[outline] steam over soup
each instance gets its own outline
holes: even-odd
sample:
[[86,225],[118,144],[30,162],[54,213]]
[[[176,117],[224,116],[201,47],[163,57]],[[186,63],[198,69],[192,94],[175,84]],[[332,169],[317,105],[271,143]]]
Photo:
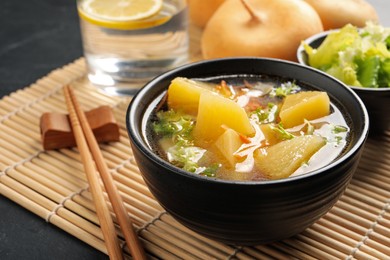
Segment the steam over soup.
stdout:
[[175,78],[171,83],[165,97],[159,104],[151,115],[148,122],[149,142],[160,156],[174,165],[195,174],[228,180],[251,181],[281,179],[315,170],[327,164],[339,156],[347,144],[349,128],[340,110],[330,100],[326,92],[311,90],[309,86],[267,77],[245,76],[247,77],[236,76],[220,78],[200,79]]

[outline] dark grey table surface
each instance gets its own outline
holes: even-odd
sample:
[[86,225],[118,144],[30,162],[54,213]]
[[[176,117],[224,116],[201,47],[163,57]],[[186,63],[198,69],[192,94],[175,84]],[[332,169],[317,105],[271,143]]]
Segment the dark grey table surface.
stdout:
[[[52,70],[63,66],[82,56],[82,52],[79,27],[75,1],[65,0],[32,0],[28,1],[0,0],[0,98],[12,92],[29,85],[47,74]],[[4,197],[0,195],[0,259],[107,259],[107,256],[49,223]],[[390,0],[368,0],[376,7],[383,25],[390,26]]]
[[[0,0],[0,97],[31,84],[54,69],[61,67],[82,56],[79,26],[76,8],[76,1],[66,0],[32,0],[28,1]],[[49,223],[4,197],[0,195],[0,259],[109,259],[106,255]]]

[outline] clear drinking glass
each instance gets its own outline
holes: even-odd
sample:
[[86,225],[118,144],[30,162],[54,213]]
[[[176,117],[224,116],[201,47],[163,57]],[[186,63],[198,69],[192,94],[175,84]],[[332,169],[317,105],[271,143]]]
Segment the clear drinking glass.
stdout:
[[102,19],[90,13],[90,9],[85,7],[85,2],[95,0],[77,0],[84,54],[88,68],[88,77],[91,83],[110,94],[123,95],[132,95],[149,80],[161,73],[186,63],[188,59],[189,40],[188,33],[187,4],[185,0],[164,0],[161,10],[150,17],[130,22],[125,22],[107,18]]

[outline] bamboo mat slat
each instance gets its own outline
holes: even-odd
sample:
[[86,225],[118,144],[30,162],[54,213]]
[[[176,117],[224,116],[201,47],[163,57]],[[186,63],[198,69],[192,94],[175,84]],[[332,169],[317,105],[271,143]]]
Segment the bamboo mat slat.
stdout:
[[[345,193],[331,211],[304,232],[291,238],[270,244],[247,247],[230,246],[204,237],[186,228],[174,220],[156,201],[146,186],[139,172],[130,147],[125,124],[125,113],[131,97],[110,97],[98,92],[88,81],[85,76],[86,71],[84,59],[80,58],[71,64],[55,70],[30,86],[4,97],[0,101],[0,193],[50,223],[60,228],[102,252],[107,253],[77,148],[43,151],[40,137],[39,119],[43,112],[67,113],[62,90],[64,84],[71,84],[84,110],[89,110],[101,105],[107,105],[111,107],[120,126],[120,138],[118,142],[100,145],[107,164],[125,204],[125,208],[133,217],[135,228],[149,257],[167,259],[338,259],[390,259],[390,167],[387,163],[390,159],[390,132],[367,141],[358,169]],[[200,60],[199,41],[200,32],[192,28],[191,41],[192,60]],[[117,227],[122,247],[125,247],[122,234]],[[129,255],[128,247],[122,249]]]

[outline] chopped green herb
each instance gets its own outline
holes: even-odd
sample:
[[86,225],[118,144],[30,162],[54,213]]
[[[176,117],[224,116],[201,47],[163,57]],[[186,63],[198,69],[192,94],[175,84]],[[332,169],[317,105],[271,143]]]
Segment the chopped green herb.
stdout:
[[337,134],[338,133],[343,133],[348,131],[348,128],[344,126],[338,125],[334,125],[333,128],[332,132]]
[[216,173],[220,166],[218,164],[207,167],[203,167],[199,166],[199,161],[206,152],[206,150],[195,146],[193,141],[192,132],[195,120],[191,116],[180,113],[173,110],[169,110],[167,111],[160,111],[157,113],[158,121],[153,123],[153,129],[155,133],[162,136],[171,138],[175,145],[169,148],[167,152],[168,160],[173,164],[187,171],[211,177],[215,177]]
[[341,144],[344,139],[345,141],[345,132],[346,134],[349,130],[347,127],[339,125],[330,125],[330,130],[332,134],[332,135],[328,137],[328,142],[335,143],[335,146],[337,146]]
[[194,127],[194,120],[191,116],[180,113],[173,110],[166,111],[160,111],[157,113],[158,121],[153,123],[153,128],[156,134],[165,137],[170,137],[177,142],[179,142],[183,145],[190,146],[193,142],[191,134]]
[[271,126],[272,130],[277,132],[280,136],[281,141],[282,140],[286,140],[294,138],[294,135],[285,130],[281,124],[276,125],[278,126]]
[[278,107],[276,104],[272,103],[268,103],[267,108],[259,108],[252,112],[252,114],[254,114],[258,117],[258,121],[261,123],[270,123],[275,121],[277,116],[278,108]]
[[278,97],[282,98],[286,97],[286,96],[297,92],[300,91],[301,88],[294,82],[289,81],[284,83],[283,83],[278,87],[273,89],[271,93],[270,94],[271,97]]
[[336,142],[337,144],[341,144],[339,143],[344,139],[340,136],[335,136]]
[[199,161],[203,156],[206,151],[206,150],[196,147],[193,146],[189,147],[182,146],[177,144],[173,146],[168,149],[168,158],[170,162],[179,167],[190,172],[197,173],[199,172],[199,168],[198,163]]
[[218,170],[221,166],[220,164],[214,164],[209,167],[205,168],[201,173],[201,175],[203,175],[209,177],[216,177],[216,174]]

